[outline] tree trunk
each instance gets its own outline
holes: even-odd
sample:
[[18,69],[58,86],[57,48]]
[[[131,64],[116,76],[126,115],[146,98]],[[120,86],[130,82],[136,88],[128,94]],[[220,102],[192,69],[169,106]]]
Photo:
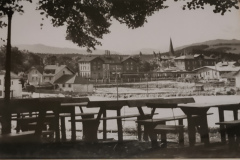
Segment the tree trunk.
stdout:
[[5,76],[5,91],[4,102],[5,100],[4,111],[2,117],[2,134],[6,134],[11,133],[11,114],[9,109],[10,101],[10,96],[11,78],[10,74],[11,70],[11,23],[12,19],[13,11],[9,11],[7,15],[8,15],[8,27],[7,44],[6,54],[5,71],[6,69]]

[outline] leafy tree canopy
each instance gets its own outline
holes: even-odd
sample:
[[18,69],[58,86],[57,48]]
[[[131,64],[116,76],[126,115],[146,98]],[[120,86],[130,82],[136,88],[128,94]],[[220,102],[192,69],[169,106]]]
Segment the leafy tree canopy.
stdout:
[[[37,0],[37,10],[41,10],[41,14],[46,17],[51,19],[53,26],[61,26],[66,25],[67,27],[66,33],[67,33],[66,39],[70,40],[74,43],[81,47],[87,47],[88,50],[95,49],[95,45],[101,45],[99,39],[102,39],[103,35],[109,33],[109,28],[112,22],[113,18],[117,20],[121,23],[125,24],[130,28],[134,28],[141,27],[147,21],[147,17],[152,15],[156,11],[169,7],[164,4],[166,0]],[[233,8],[239,9],[238,4],[240,0],[188,0],[183,7],[183,9],[196,9],[200,8],[204,9],[204,6],[209,5],[215,6],[213,12],[223,14]],[[6,15],[12,14],[14,12],[24,13],[23,5],[20,3],[24,1],[32,2],[32,0],[0,0],[0,17]],[[0,20],[0,27],[6,26],[6,23],[2,20]],[[176,2],[182,0],[175,0]]]

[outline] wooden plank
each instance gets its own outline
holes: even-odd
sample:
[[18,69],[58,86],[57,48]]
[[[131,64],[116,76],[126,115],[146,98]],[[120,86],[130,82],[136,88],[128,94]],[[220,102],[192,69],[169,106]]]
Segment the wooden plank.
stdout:
[[139,114],[135,114],[133,115],[128,115],[118,116],[110,117],[106,117],[100,118],[100,120],[104,120],[117,119],[127,118],[138,117],[141,115]]
[[146,106],[146,103],[153,102],[157,103],[158,102],[162,100],[164,98],[156,98],[154,99],[136,99],[132,100],[132,99],[127,101],[128,106],[131,107],[141,107]]
[[[84,116],[95,115],[99,113],[78,113],[74,115],[77,116]],[[66,114],[61,114],[58,116],[63,117],[71,117],[71,114],[69,113],[64,113]]]
[[230,121],[228,121],[218,122],[214,124],[221,125],[240,125],[240,120],[234,120]]
[[120,107],[127,106],[127,100],[117,100],[119,101],[113,100],[107,100],[105,101],[89,101],[87,107],[90,108],[102,107],[105,108],[116,108]]

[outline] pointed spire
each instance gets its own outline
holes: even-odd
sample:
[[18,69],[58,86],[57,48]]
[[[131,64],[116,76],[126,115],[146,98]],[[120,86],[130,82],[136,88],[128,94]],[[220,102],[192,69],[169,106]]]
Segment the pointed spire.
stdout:
[[169,55],[172,56],[174,55],[174,51],[171,38],[170,39],[170,44],[169,51]]

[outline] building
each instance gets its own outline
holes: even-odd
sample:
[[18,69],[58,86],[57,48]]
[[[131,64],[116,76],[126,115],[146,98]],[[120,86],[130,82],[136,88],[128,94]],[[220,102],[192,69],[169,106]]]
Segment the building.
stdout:
[[204,66],[214,66],[216,63],[216,59],[214,58],[208,57],[201,54],[197,54],[199,55],[185,55],[178,57],[174,58],[175,64],[176,66],[182,70],[191,71]]
[[102,79],[103,77],[103,65],[104,61],[99,57],[97,56],[85,56],[87,57],[83,57],[78,61],[79,75],[79,76],[94,79]]
[[137,62],[133,57],[129,56],[130,57],[124,57],[121,62],[123,67],[123,73],[134,73],[139,72],[139,66]]
[[70,68],[65,65],[47,65],[44,67],[43,76],[43,82],[48,82],[53,83],[63,75],[74,75],[75,73]]
[[[15,74],[11,72],[11,86],[10,90],[11,92],[11,96],[12,98],[21,97],[22,95],[22,86],[19,80],[20,80],[20,77],[19,77]],[[0,98],[4,98],[5,88],[4,84],[5,76],[5,72],[6,71],[2,70],[0,72]]]
[[122,56],[116,55],[110,55],[110,51],[106,50],[105,53],[106,54],[100,57],[104,60],[103,67],[103,77],[104,79],[109,81],[111,79],[116,79],[116,74],[118,78],[121,77],[121,74],[123,70],[123,65],[122,67],[121,61],[123,58]]
[[43,67],[38,66],[34,66],[30,68],[27,72],[27,80],[30,85],[37,85],[41,83],[42,83],[43,79]]
[[89,79],[81,77],[82,76],[72,75],[63,75],[63,76],[59,78],[59,79],[55,81],[55,84],[57,84],[60,90],[65,92],[69,92],[86,93],[92,93],[93,91],[93,84],[91,83],[89,83]]
[[228,65],[229,66],[221,65],[217,65],[213,66],[206,66],[198,68],[194,70],[197,74],[198,78],[207,80],[214,79],[222,79],[226,78],[223,76],[227,74],[226,73],[234,72],[238,72],[240,69],[240,67]]

